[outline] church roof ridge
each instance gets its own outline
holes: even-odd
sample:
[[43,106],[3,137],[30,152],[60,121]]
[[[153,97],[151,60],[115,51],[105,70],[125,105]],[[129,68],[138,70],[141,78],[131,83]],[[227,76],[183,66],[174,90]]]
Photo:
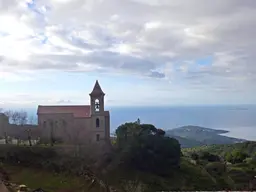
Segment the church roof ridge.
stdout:
[[72,114],[75,116],[73,117],[90,117],[91,114],[90,113],[91,106],[89,105],[68,105],[62,106],[64,105],[46,106],[41,106],[43,105],[39,106],[38,107],[37,114]]
[[61,105],[55,104],[57,105],[38,105],[38,107],[88,107],[92,105],[78,105],[80,104],[74,105]]

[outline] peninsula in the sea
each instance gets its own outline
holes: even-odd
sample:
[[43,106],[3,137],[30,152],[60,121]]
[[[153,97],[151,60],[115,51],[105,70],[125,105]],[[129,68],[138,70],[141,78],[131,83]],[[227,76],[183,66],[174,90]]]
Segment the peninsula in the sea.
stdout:
[[198,126],[188,125],[189,126],[185,126],[168,130],[166,134],[170,137],[176,138],[180,143],[183,148],[199,146],[215,144],[231,144],[238,143],[246,141],[245,139],[242,139],[230,137],[222,135],[220,134],[222,134],[230,132],[226,130],[219,130],[208,128]]

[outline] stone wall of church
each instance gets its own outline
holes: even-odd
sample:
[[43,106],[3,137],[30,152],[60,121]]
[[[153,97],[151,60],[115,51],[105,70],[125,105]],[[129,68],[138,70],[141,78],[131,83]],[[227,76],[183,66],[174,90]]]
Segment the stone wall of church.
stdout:
[[90,131],[92,124],[91,118],[75,118],[75,125],[73,130],[72,130],[74,135],[74,139],[78,142],[83,144],[90,143],[91,141],[91,131]]
[[52,134],[55,138],[60,139],[66,142],[67,141],[71,140],[73,136],[71,135],[73,134],[72,130],[74,126],[74,119],[73,114],[42,114],[38,116],[38,124],[40,128],[41,132],[41,137],[49,140]]
[[73,114],[46,114],[38,116],[38,122],[41,133],[41,137],[46,139],[50,139],[52,133],[55,138],[62,140],[66,143],[84,144],[98,142],[109,138],[109,116],[98,115],[87,118],[74,118]]
[[105,131],[106,129],[105,134],[105,138],[110,141],[110,116],[105,116]]
[[[92,140],[96,142],[99,140],[105,140],[106,138],[106,116],[102,115],[96,115],[96,114],[91,117],[92,119],[92,125],[91,129],[92,135]],[[97,138],[98,136],[98,140]]]

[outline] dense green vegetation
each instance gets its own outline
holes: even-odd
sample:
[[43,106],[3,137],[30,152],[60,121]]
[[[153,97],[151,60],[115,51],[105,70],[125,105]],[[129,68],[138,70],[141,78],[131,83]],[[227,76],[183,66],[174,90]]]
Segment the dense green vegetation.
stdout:
[[206,145],[197,147],[182,149],[183,153],[198,152],[206,151],[212,153],[212,154],[216,154],[221,156],[224,157],[224,155],[228,152],[235,150],[235,149],[238,150],[242,151],[246,153],[250,156],[251,156],[256,153],[256,142],[252,141],[248,141],[246,142],[233,144],[217,145]]
[[[73,192],[81,192],[79,191],[88,189],[90,182],[87,181],[80,177],[76,177],[66,174],[53,174],[50,172],[45,170],[33,168],[23,168],[19,166],[16,166],[4,165],[5,169],[7,172],[9,176],[12,183],[21,184],[25,184],[30,187],[28,188],[34,189],[41,188],[48,192],[54,192],[65,189],[72,189]],[[93,191],[97,192],[96,190]]]
[[142,171],[149,172],[159,175],[169,175],[172,169],[179,167],[180,159],[181,152],[180,145],[177,140],[168,137],[164,137],[165,133],[162,129],[156,129],[153,125],[145,124],[131,123],[127,123],[118,127],[116,131],[117,139],[116,147],[120,157],[124,163],[125,167],[131,168]]
[[[229,145],[218,145],[204,146],[184,149],[182,150],[184,155],[189,158],[194,159],[197,164],[204,166],[208,173],[214,176],[221,175],[221,182],[222,186],[229,183],[231,189],[241,190],[250,189],[256,189],[256,177],[255,179],[256,171],[256,142],[248,142],[240,143]],[[214,161],[214,157],[218,157]],[[212,164],[207,162],[212,161]]]
[[[256,189],[255,181],[256,169],[256,142],[248,142],[229,145],[220,145],[204,146],[182,149],[178,140],[174,138],[166,137],[165,131],[158,129],[153,125],[147,124],[142,124],[138,121],[123,124],[119,126],[116,131],[116,139],[109,151],[94,159],[88,159],[88,156],[84,155],[77,156],[60,153],[56,151],[56,146],[46,145],[32,146],[0,145],[0,160],[3,164],[2,166],[10,175],[13,182],[26,184],[32,188],[41,187],[53,191],[56,189],[66,188],[68,184],[76,191],[83,189],[90,191],[99,191],[101,190],[110,191],[110,186],[114,187],[117,191],[123,192],[130,191],[147,192],[163,190],[222,190],[226,189],[233,190],[249,190]],[[33,181],[32,174],[33,170],[37,172],[35,177],[36,181]]]

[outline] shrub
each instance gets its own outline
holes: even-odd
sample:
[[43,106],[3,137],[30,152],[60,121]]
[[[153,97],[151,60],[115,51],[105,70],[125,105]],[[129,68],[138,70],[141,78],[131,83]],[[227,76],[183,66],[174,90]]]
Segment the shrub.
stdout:
[[219,162],[221,160],[219,156],[217,155],[212,154],[208,152],[204,151],[204,152],[199,153],[199,159],[204,160],[206,160],[210,162]]
[[240,150],[234,150],[225,154],[225,160],[229,162],[234,164],[237,163],[242,163],[248,156],[247,154]]
[[226,171],[226,165],[224,163],[216,162],[210,162],[212,163],[208,163],[205,167],[206,171],[212,175],[223,175]]
[[22,146],[10,145],[2,145],[1,147],[0,160],[5,163],[18,164],[20,164],[26,166],[34,166],[41,167],[43,162],[47,159],[48,160],[56,158],[57,156],[56,152],[51,148],[35,147]]
[[190,157],[192,158],[190,159],[197,160],[199,159],[199,155],[197,153],[193,152],[194,153],[191,153]]

